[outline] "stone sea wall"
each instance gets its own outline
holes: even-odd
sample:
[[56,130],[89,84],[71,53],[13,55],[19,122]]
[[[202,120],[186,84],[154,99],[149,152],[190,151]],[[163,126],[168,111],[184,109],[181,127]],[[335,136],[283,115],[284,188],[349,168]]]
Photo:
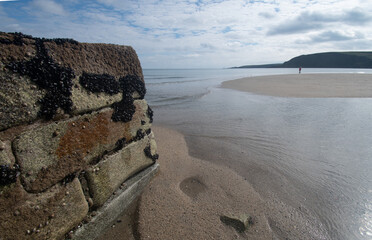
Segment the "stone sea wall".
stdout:
[[115,202],[116,195],[138,195],[142,188],[129,188],[135,184],[145,185],[157,168],[156,142],[151,129],[152,111],[144,98],[146,91],[142,70],[137,56],[132,47],[107,44],[94,44],[80,43],[70,39],[41,39],[18,33],[10,34],[0,32],[0,234],[0,239],[62,239],[74,236],[73,232],[92,223],[98,214],[103,215],[110,201]]

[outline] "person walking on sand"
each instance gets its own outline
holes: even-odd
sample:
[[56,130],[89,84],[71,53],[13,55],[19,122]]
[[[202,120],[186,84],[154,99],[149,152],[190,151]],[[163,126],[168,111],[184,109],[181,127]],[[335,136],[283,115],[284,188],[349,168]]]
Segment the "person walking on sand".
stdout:
[[301,69],[303,68],[299,67],[299,74],[301,74]]

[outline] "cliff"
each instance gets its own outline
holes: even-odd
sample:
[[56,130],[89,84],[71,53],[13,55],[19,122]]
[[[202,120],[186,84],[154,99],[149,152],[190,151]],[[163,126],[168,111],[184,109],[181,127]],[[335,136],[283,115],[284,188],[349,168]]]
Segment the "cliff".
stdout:
[[319,53],[306,55],[302,55],[294,58],[288,61],[283,63],[282,67],[288,68],[295,67],[299,67],[301,66],[305,68],[372,68],[372,52],[328,52],[326,53]]
[[74,236],[73,231],[77,229],[77,239],[83,239],[85,235],[81,229],[88,228],[102,229],[115,218],[112,208],[118,205],[124,208],[138,195],[157,169],[156,161],[157,157],[155,140],[151,127],[153,112],[144,99],[146,91],[142,70],[137,56],[132,47],[106,44],[94,44],[80,43],[71,39],[43,39],[16,33],[12,34],[0,33],[0,212],[0,239],[63,239],[66,233],[70,238]]
[[237,68],[296,68],[300,67],[309,68],[372,68],[372,52],[327,52],[325,53],[318,53],[298,56],[287,61],[281,64],[250,65],[242,66]]

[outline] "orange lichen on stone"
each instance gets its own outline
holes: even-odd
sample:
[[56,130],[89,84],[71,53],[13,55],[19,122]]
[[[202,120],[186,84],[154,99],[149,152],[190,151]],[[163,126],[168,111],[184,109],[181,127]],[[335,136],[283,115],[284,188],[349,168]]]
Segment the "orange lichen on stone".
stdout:
[[26,189],[31,192],[39,192],[44,190],[68,176],[82,170],[92,161],[100,157],[107,152],[113,150],[118,139],[123,136],[124,129],[121,123],[115,123],[111,122],[112,110],[106,110],[89,117],[84,117],[67,123],[67,129],[61,133],[57,133],[62,135],[59,141],[58,146],[54,153],[57,159],[55,163],[47,167],[42,168],[38,171],[37,175],[33,181],[25,181]]
[[100,145],[108,143],[109,133],[109,129],[108,129],[112,111],[106,111],[98,114],[94,117],[90,119],[86,118],[78,121],[68,123],[68,127],[64,136],[60,139],[59,146],[56,151],[56,155],[57,155],[59,159],[65,158],[67,156],[72,156],[78,154],[82,159],[96,147]]
[[[113,109],[105,109],[98,112],[61,122],[51,128],[46,126],[32,130],[26,134],[23,134],[15,143],[16,148],[16,153],[19,159],[20,165],[24,170],[21,174],[24,186],[28,192],[38,193],[44,191],[56,183],[61,181],[71,174],[75,174],[85,169],[87,165],[97,163],[104,155],[109,154],[136,138],[139,131],[143,132],[151,126],[147,125],[149,121],[145,113],[147,106],[146,100],[135,100],[136,111],[131,121],[126,123],[122,122],[116,122],[112,120]],[[29,164],[36,158],[39,164],[37,167]],[[31,152],[26,149],[35,149]],[[46,146],[49,150],[45,150]]]

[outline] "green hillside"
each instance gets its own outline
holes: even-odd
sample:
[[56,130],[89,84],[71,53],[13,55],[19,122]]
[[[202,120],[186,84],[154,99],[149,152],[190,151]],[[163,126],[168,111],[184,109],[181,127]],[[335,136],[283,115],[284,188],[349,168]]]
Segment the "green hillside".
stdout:
[[298,56],[292,59],[281,64],[250,65],[242,66],[237,68],[296,68],[300,67],[307,68],[372,68],[372,52],[327,52],[325,53],[318,53]]

